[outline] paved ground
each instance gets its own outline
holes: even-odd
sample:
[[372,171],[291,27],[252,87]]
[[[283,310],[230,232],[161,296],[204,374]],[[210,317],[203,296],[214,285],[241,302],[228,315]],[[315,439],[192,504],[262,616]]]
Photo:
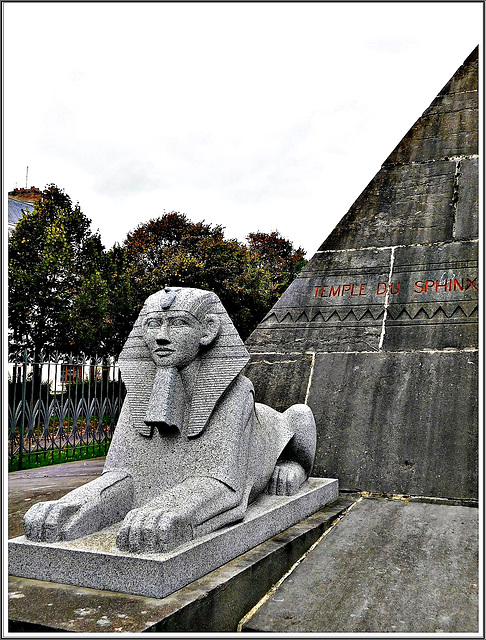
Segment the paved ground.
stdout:
[[478,508],[380,499],[364,499],[353,507],[342,521],[331,531],[289,576],[275,593],[243,627],[243,631],[290,633],[478,633]]

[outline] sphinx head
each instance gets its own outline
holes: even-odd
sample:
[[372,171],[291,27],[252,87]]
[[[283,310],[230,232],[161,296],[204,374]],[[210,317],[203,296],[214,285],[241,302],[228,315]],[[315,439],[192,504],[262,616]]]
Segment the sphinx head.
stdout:
[[143,339],[151,355],[153,361],[157,367],[175,367],[181,370],[195,360],[201,351],[206,349],[215,341],[221,330],[221,321],[217,314],[211,313],[209,308],[210,296],[194,296],[194,290],[164,289],[151,296],[146,302],[146,314],[142,324]]
[[162,367],[169,367],[181,370],[197,359],[199,364],[191,403],[188,436],[196,436],[203,431],[220,397],[249,360],[249,355],[229,316],[217,296],[212,292],[190,288],[165,288],[147,298],[120,355],[119,362],[121,373],[127,389],[127,397],[134,426],[143,436],[152,433],[144,422],[157,370]]

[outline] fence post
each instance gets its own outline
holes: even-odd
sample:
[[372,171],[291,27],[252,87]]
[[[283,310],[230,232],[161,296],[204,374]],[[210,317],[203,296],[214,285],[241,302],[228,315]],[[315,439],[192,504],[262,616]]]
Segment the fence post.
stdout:
[[22,369],[22,413],[20,427],[19,459],[18,469],[21,471],[22,467],[24,443],[24,433],[26,413],[26,395],[27,373],[27,362],[28,358],[27,354],[27,350],[24,350],[24,357]]

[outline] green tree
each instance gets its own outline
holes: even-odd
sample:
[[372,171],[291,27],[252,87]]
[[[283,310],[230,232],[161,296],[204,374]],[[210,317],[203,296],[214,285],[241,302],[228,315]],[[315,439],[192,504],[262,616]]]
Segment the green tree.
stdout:
[[9,308],[10,350],[17,351],[24,348],[30,348],[37,357],[40,352],[54,350],[63,352],[76,351],[93,352],[103,341],[103,319],[107,302],[107,287],[103,275],[105,264],[104,250],[99,234],[90,232],[90,221],[82,212],[78,204],[73,205],[69,196],[55,184],[46,187],[33,211],[23,216],[9,237]]
[[260,268],[267,270],[270,274],[273,289],[272,304],[279,298],[307,263],[305,256],[305,250],[301,247],[295,248],[292,242],[286,239],[277,231],[272,231],[270,234],[258,231],[249,234],[246,238],[250,251],[257,256],[258,261]]
[[140,225],[128,234],[123,244],[126,256],[134,300],[139,310],[145,298],[165,285],[175,285],[175,278],[179,286],[194,286],[192,277],[195,271],[200,270],[203,264],[200,249],[201,240],[212,238],[218,241],[223,239],[222,227],[201,223],[194,224],[183,214],[171,212]]
[[185,214],[171,212],[140,225],[122,243],[105,252],[98,233],[90,232],[90,221],[64,191],[53,185],[48,185],[32,212],[24,215],[9,238],[9,348],[15,352],[27,347],[37,356],[41,351],[78,352],[102,356],[118,354],[146,297],[164,286],[186,286],[212,290],[219,296],[243,338],[247,337],[293,279],[305,262],[302,248],[296,249],[277,232],[248,234],[248,246],[233,239],[225,239],[222,226],[190,221]]
[[104,349],[106,353],[117,356],[120,352],[132,327],[136,314],[136,308],[137,304],[132,293],[129,274],[127,253],[124,248],[116,243],[106,254],[104,273],[107,289],[107,298],[106,311],[104,319]]

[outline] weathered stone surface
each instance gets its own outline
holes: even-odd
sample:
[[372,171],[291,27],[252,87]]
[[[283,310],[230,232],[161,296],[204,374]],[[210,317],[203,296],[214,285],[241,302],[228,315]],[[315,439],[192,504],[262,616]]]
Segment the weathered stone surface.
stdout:
[[[283,355],[285,356],[271,354],[270,356],[262,355],[255,356],[248,366],[248,372],[252,371],[252,376],[259,386],[255,390],[257,397],[266,397],[268,402],[278,411],[284,410],[288,405],[288,398],[298,399],[294,403],[304,403],[306,399],[306,393],[307,385],[312,368],[312,355],[306,357]],[[283,390],[280,385],[283,376],[288,382]]]
[[[339,350],[351,352],[358,350],[377,350],[380,339],[381,327],[375,319],[367,316],[362,324],[357,323],[351,315],[349,322],[343,322],[336,326],[329,328],[324,324],[325,320],[316,322],[313,326],[290,326],[284,322],[273,328],[262,327],[257,334],[252,336],[250,349],[259,357],[261,353],[269,353],[273,351],[278,355],[286,354],[295,355],[297,349],[323,351],[334,351]],[[256,387],[262,386],[250,368],[245,368],[245,375],[251,378]],[[272,395],[276,392],[286,395],[284,390],[268,390]],[[262,401],[267,396],[255,396]],[[305,358],[309,355],[304,352]],[[281,383],[281,377],[277,381]],[[265,399],[264,402],[270,402]]]
[[[478,109],[479,104],[477,86],[471,85],[471,90],[465,90],[454,93],[447,93],[447,87],[444,88],[445,92],[439,95],[431,104],[425,113],[429,116],[433,114],[449,113],[457,111]],[[470,80],[473,76],[465,76]]]
[[418,352],[392,353],[318,354],[308,402],[313,409],[319,430],[314,474],[340,478],[342,489],[455,498],[476,498],[478,474],[477,439],[477,352]]
[[477,187],[479,182],[478,163],[478,158],[465,158],[460,160],[457,167],[458,177],[457,200],[454,230],[454,238],[457,240],[469,240],[478,238],[479,231],[478,224],[478,210],[479,212],[478,200],[479,192]]
[[[472,54],[383,165],[380,171],[247,341],[252,358],[244,371],[255,385],[257,401],[266,402],[270,399],[281,410],[293,402],[307,402],[316,415],[318,445],[314,472],[337,474],[343,488],[468,498],[477,497],[477,385],[478,260],[477,51]],[[285,389],[289,369],[301,372],[301,378]],[[464,388],[464,393],[451,409],[451,393],[455,398]],[[270,374],[272,385],[265,383]]]
[[[358,250],[350,252],[323,252],[316,255],[273,308],[247,342],[253,353],[290,353],[295,363],[298,352],[343,351],[360,351],[462,348],[475,347],[477,342],[478,295],[477,240],[424,245],[397,246],[390,249]],[[258,398],[263,387],[256,375],[250,375],[256,384]],[[278,391],[280,380],[273,375],[272,382]],[[254,370],[255,359],[246,371]],[[344,256],[352,256],[347,262]]]
[[[477,180],[472,175],[469,180],[470,164],[477,162],[478,136],[477,49],[465,62],[384,163],[382,168],[320,248],[324,250],[434,242],[445,242],[456,239],[455,220],[459,199],[464,199],[462,209],[471,209],[467,214],[474,219],[477,214],[477,205],[473,203],[478,192]],[[460,222],[464,231],[456,237],[462,239],[475,237],[471,221],[468,217]]]
[[[308,375],[302,377],[300,387],[293,386],[287,393],[274,390],[269,394],[276,405],[295,402],[308,394],[307,401],[314,413],[318,427],[318,436],[314,474],[339,478],[341,489],[455,498],[477,498],[478,465],[477,442],[478,398],[477,351],[433,351],[422,350],[413,352],[316,353],[314,357],[314,365]],[[263,380],[270,375],[281,380],[287,373],[277,357],[268,356],[248,366],[248,375]]]
[[397,150],[388,158],[387,163],[427,162],[440,157],[445,158],[453,158],[459,156],[467,156],[477,154],[478,144],[478,114],[477,104],[469,108],[462,108],[456,111],[438,113],[433,111],[426,111],[418,122],[404,139]]
[[476,48],[432,103],[388,158],[386,164],[435,161],[441,158],[449,158],[474,155],[478,153],[478,50]]
[[401,635],[407,633],[465,633],[476,634],[480,631],[478,615],[478,509],[466,507],[366,499],[355,506],[348,514],[303,560],[271,597],[243,627],[243,632],[278,633],[393,633]]
[[478,282],[477,241],[444,243],[440,245],[429,245],[397,247],[394,253],[392,280],[395,285],[394,294],[389,296],[383,341],[383,350],[452,349],[475,348],[478,342]]
[[[456,94],[474,94],[477,96],[478,86],[478,47],[476,47],[456,72],[451,79],[439,93],[439,97]],[[472,97],[474,100],[474,95]]]
[[[146,300],[119,358],[121,372],[127,388],[127,395],[101,476],[55,501],[36,503],[24,516],[24,532],[29,540],[50,543],[81,538],[117,524],[116,546],[123,551],[137,553],[166,552],[243,518],[249,503],[262,493],[293,496],[305,482],[313,465],[316,441],[315,423],[310,408],[304,404],[294,405],[281,414],[266,405],[255,404],[252,384],[239,373],[248,359],[248,353],[220,301],[214,293],[190,288],[164,288]],[[103,564],[103,537],[100,533],[98,561]],[[48,563],[43,566],[49,572],[35,577],[52,579]]]
[[394,246],[400,244],[444,242],[452,239],[454,212],[453,204],[456,172],[456,162],[447,160],[423,164],[407,164],[383,167],[328,238],[319,250],[329,250],[370,247]]
[[[391,249],[363,249],[350,252],[321,252],[316,254],[261,323],[258,330],[246,342],[252,353],[265,352],[297,353],[304,351],[351,351],[374,350],[378,349],[383,321],[384,309],[384,295],[377,293],[378,285],[387,282],[390,268]],[[256,385],[256,376],[250,376]],[[278,389],[278,380],[274,381]]]
[[24,536],[9,540],[9,573],[16,576],[51,581],[80,586],[158,598],[162,598],[219,567],[255,546],[274,536],[338,498],[338,480],[311,477],[294,496],[273,496],[263,495],[249,507],[246,516],[242,521],[178,546],[174,551],[166,553],[132,553],[120,550],[116,544],[120,523],[112,525],[101,531],[71,541],[47,543],[30,541]]

